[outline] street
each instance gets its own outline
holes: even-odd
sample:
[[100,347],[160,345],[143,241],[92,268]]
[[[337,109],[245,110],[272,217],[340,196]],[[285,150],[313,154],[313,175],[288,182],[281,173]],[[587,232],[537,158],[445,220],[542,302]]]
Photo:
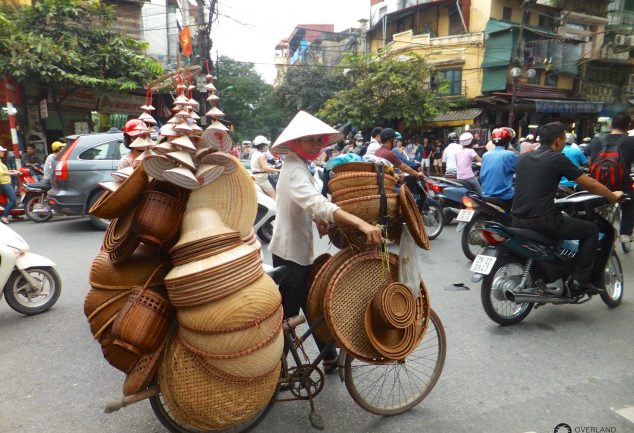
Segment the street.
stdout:
[[[324,420],[326,432],[524,433],[528,432],[551,433],[559,423],[567,423],[575,431],[634,432],[634,341],[631,322],[634,312],[634,252],[627,256],[619,252],[625,274],[625,295],[621,306],[611,311],[598,297],[583,305],[547,306],[534,310],[520,325],[500,327],[486,316],[481,306],[479,286],[470,282],[469,264],[461,252],[456,225],[449,225],[433,243],[431,251],[422,253],[426,266],[425,273],[432,304],[444,323],[448,345],[444,370],[434,390],[421,404],[406,414],[385,418],[366,413],[355,404],[336,374],[326,377],[325,389],[316,399],[317,408]],[[0,303],[0,390],[0,432],[43,433],[149,433],[166,431],[155,417],[148,402],[140,402],[112,414],[105,414],[103,408],[108,401],[120,399],[124,375],[113,368],[103,359],[99,346],[92,338],[83,310],[83,299],[88,290],[88,272],[92,261],[99,249],[104,233],[94,230],[87,219],[67,218],[40,224],[24,221],[12,223],[11,227],[25,238],[33,251],[55,261],[63,283],[62,295],[52,310],[38,316],[26,317],[11,310],[3,299]],[[255,432],[311,432],[308,402],[278,403]],[[320,240],[316,249],[317,255],[329,248],[326,240]],[[453,283],[463,283],[468,289],[457,287]]]

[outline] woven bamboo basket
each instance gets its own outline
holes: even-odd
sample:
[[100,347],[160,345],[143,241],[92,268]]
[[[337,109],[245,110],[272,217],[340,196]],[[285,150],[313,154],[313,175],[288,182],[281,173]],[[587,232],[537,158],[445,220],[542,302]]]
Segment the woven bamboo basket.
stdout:
[[[86,295],[84,301],[84,313],[87,318],[90,317],[93,312],[102,305],[106,303],[113,298],[118,296],[122,291],[92,288]],[[124,291],[130,293],[130,290],[122,290]]]
[[213,354],[217,357],[223,355],[229,357],[233,357],[237,356],[241,353],[254,350],[264,341],[270,340],[276,333],[282,322],[282,308],[280,305],[269,317],[265,317],[249,326],[220,333],[214,333],[191,330],[183,326],[179,326],[179,337],[190,347],[195,348],[200,352],[207,354]]
[[342,201],[358,198],[376,195],[380,195],[380,187],[376,185],[370,185],[366,186],[357,187],[341,189],[331,194],[332,201],[337,204]]
[[128,210],[134,207],[140,198],[143,192],[147,189],[148,183],[148,177],[143,169],[143,165],[139,164],[132,173],[121,185],[116,191],[102,194],[95,204],[90,208],[89,213],[100,218],[112,219],[121,216]]
[[108,363],[117,369],[127,374],[128,374],[132,371],[139,360],[140,357],[126,350],[122,350],[117,346],[113,344],[113,340],[110,329],[107,329],[99,339],[103,355]]
[[372,313],[375,319],[383,325],[393,329],[404,329],[414,323],[416,314],[416,304],[415,299],[410,289],[403,284],[398,282],[389,284],[376,293],[372,301]]
[[280,363],[267,375],[251,382],[238,383],[225,380],[209,371],[201,360],[185,348],[178,338],[172,338],[168,343],[158,371],[159,387],[168,408],[178,421],[191,428],[205,431],[225,428],[239,423],[252,417],[267,404],[276,390],[280,368]]
[[160,266],[161,271],[156,274],[148,286],[156,286],[162,284],[163,279],[169,270],[169,265],[167,257],[156,252],[141,245],[129,259],[120,264],[113,264],[109,259],[108,254],[104,251],[100,252],[95,259],[92,264],[89,276],[90,285],[94,288],[114,290],[121,290],[144,286],[149,276]]
[[150,384],[158,368],[158,362],[167,341],[167,335],[158,347],[158,349],[151,353],[146,354],[139,358],[132,370],[128,373],[123,385],[122,389],[124,396],[134,394],[148,387]]
[[[342,201],[337,204],[341,207],[341,209],[358,217],[368,222],[378,222],[380,218],[380,195],[374,195]],[[398,194],[394,193],[386,194],[387,200],[387,216],[394,217],[398,214],[399,205]]]
[[135,237],[132,226],[134,216],[135,208],[132,208],[125,212],[121,217],[113,219],[108,226],[103,241],[103,250],[109,253],[116,251],[119,248],[131,238]]
[[372,173],[376,173],[376,168],[373,163],[363,162],[347,162],[333,167],[331,171],[336,175],[344,173],[357,172]]
[[126,303],[131,291],[129,290],[122,290],[117,293],[117,295],[109,299],[93,310],[88,317],[88,320],[91,332],[97,340],[109,325],[110,326],[120,311]]
[[404,329],[392,329],[387,326],[373,314],[372,302],[369,302],[365,310],[363,327],[364,327],[368,340],[373,349],[386,359],[399,361],[405,358],[415,349],[417,342],[417,325],[414,321]]
[[[346,173],[338,174],[329,181],[328,185],[332,194],[340,190],[344,189],[368,186],[378,186],[377,175],[374,173],[368,173],[360,172],[358,173]],[[393,191],[396,182],[396,178],[390,175],[383,175],[385,191],[388,192]]]
[[114,339],[114,344],[140,355],[155,352],[164,340],[170,326],[174,311],[169,301],[155,291],[144,288],[139,288],[133,290],[126,303],[113,323],[112,332]]
[[119,264],[124,262],[128,260],[136,250],[140,243],[138,238],[133,233],[118,246],[114,251],[108,253],[108,257],[112,264]]
[[406,224],[416,244],[421,248],[428,250],[430,249],[430,243],[422,217],[413,196],[406,186],[403,184],[399,192],[399,204],[402,217]]
[[157,191],[147,191],[143,196],[138,206],[134,221],[134,227],[137,233],[138,238],[143,242],[154,246],[163,247],[174,244],[180,228],[182,219],[185,208],[185,203],[170,195]]
[[239,329],[250,326],[278,309],[281,303],[281,295],[274,281],[265,272],[256,281],[233,294],[215,301],[189,308],[178,308],[177,313],[177,319],[181,325],[193,330],[211,333],[221,333],[226,330]]

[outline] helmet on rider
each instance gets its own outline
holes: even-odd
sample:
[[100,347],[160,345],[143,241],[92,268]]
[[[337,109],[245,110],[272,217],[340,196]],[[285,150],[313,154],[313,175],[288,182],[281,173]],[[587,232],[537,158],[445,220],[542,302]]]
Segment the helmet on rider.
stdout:
[[460,144],[464,147],[466,147],[470,146],[473,142],[474,137],[471,133],[467,132],[464,133],[459,136],[459,140]]
[[51,145],[51,149],[53,153],[56,153],[64,147],[65,147],[66,144],[59,141],[54,141]]
[[498,128],[492,131],[492,142],[497,146],[502,146],[506,147],[511,141],[515,136],[515,131],[511,128],[507,127]]
[[145,132],[148,132],[148,128],[142,120],[138,119],[130,119],[125,125],[123,129],[124,137],[124,145],[130,150],[129,146],[133,140],[135,138]]
[[458,143],[459,141],[459,137],[457,133],[453,132],[451,133],[449,133],[447,137],[449,143]]
[[259,135],[254,138],[253,143],[253,147],[260,149],[264,146],[262,145],[267,145],[267,146],[271,144],[269,140],[264,136],[263,135]]
[[384,128],[380,133],[381,143],[385,143],[391,140],[395,140],[396,138],[396,132],[391,128]]

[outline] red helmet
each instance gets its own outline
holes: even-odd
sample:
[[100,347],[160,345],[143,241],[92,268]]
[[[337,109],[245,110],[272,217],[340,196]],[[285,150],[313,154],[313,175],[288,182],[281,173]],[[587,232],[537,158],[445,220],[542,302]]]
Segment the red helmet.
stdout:
[[495,144],[496,143],[501,140],[505,140],[510,142],[516,135],[514,130],[512,128],[506,127],[501,127],[503,128],[498,128],[493,130],[492,135],[492,140]]
[[147,127],[143,121],[138,119],[130,119],[125,125],[123,130],[124,134],[126,134],[132,137],[136,137],[142,133],[147,131]]

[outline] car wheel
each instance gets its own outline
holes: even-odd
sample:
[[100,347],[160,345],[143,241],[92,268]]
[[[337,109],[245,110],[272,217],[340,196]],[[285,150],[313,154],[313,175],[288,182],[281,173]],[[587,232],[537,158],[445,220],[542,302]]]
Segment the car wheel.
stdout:
[[[101,218],[91,215],[89,215],[90,220],[94,227],[99,230],[106,230],[111,220]],[[87,209],[90,209],[103,193],[103,191],[99,191],[94,193],[93,193],[91,197],[88,202],[88,205]]]

